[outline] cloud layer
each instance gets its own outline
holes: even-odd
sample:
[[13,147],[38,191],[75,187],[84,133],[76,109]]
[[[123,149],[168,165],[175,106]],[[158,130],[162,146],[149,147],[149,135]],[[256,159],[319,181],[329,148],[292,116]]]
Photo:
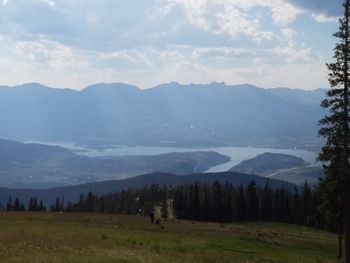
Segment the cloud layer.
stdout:
[[334,17],[339,16],[343,14],[343,10],[342,3],[345,1],[341,0],[292,0],[288,0],[290,3],[298,7],[303,8],[309,10],[313,12],[320,13],[329,16]]
[[[0,4],[0,56],[1,84],[15,84],[34,81],[57,87],[68,87],[81,88],[94,82],[128,82],[146,88],[163,82],[178,81],[183,83],[222,81],[229,83],[250,83],[265,87],[288,86],[308,89],[327,86],[325,62],[330,56],[332,45],[331,34],[337,27],[333,20],[341,11],[341,1],[257,0],[135,0],[123,1],[103,0],[99,1],[87,0],[3,0]],[[326,41],[329,45],[322,45],[319,40]],[[321,27],[325,30],[317,30]]]

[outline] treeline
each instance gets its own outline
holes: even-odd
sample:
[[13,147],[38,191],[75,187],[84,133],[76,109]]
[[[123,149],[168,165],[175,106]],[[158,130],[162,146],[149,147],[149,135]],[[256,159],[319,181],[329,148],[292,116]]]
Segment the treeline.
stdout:
[[[32,197],[30,198],[27,206],[17,198],[13,201],[11,196],[9,196],[8,200],[5,207],[0,202],[0,211],[40,211],[44,212],[48,210],[44,204],[43,200],[40,199],[36,197]],[[50,206],[48,211],[55,212],[67,211],[67,206],[70,204],[65,204],[64,199],[59,198],[56,198],[56,199]]]
[[318,208],[319,202],[319,198],[316,191],[312,191],[306,182],[301,190],[296,187],[292,189],[281,188],[273,189],[267,183],[264,188],[257,187],[255,182],[251,181],[246,187],[241,186],[237,188],[231,184],[216,182],[211,185],[205,184],[196,184],[180,186],[175,189],[174,196],[174,208],[178,217],[185,219],[204,221],[230,222],[235,221],[255,221],[278,222],[303,224],[311,226],[320,227],[324,225],[324,218]]
[[[245,186],[236,187],[229,183],[222,183],[217,181],[212,184],[202,183],[187,184],[174,187],[154,184],[148,187],[138,188],[131,188],[118,192],[99,196],[90,191],[87,195],[81,194],[79,199],[76,203],[69,202],[65,203],[63,199],[57,198],[49,207],[49,211],[84,212],[112,213],[136,215],[149,215],[153,210],[154,205],[162,205],[164,209],[167,204],[166,200],[173,199],[173,207],[175,216],[180,219],[203,221],[226,222],[243,222],[254,221],[277,222],[301,224],[317,227],[334,229],[335,224],[323,215],[320,209],[321,199],[318,189],[313,189],[305,182],[304,186],[291,189],[283,187],[271,189],[267,181],[265,187],[258,187],[254,181]],[[27,208],[17,199],[13,202],[10,197],[5,210],[9,211],[47,211],[42,201],[35,197],[30,199]]]
[[91,192],[86,195],[81,195],[78,202],[66,204],[65,211],[72,212],[85,212],[116,213],[138,215],[148,215],[153,209],[153,205],[161,205],[166,208],[166,200],[173,199],[173,208],[176,217],[180,219],[203,221],[228,222],[241,221],[239,222],[253,221],[280,222],[302,224],[310,226],[319,227],[332,226],[332,222],[326,222],[325,218],[319,209],[320,203],[320,197],[316,189],[311,189],[306,182],[303,187],[291,189],[283,188],[272,189],[267,182],[264,188],[257,187],[254,181],[250,182],[246,187],[240,186],[236,187],[229,183],[221,183],[217,181],[212,184],[200,183],[190,184],[173,187],[169,186],[160,186],[156,184],[139,189],[129,189],[114,193],[98,196]]
[[25,206],[17,197],[13,202],[11,197],[10,195],[6,204],[6,209],[0,202],[0,210],[5,211],[45,211],[47,210],[43,203],[43,201],[38,199],[37,197],[32,197],[30,198],[27,206]]

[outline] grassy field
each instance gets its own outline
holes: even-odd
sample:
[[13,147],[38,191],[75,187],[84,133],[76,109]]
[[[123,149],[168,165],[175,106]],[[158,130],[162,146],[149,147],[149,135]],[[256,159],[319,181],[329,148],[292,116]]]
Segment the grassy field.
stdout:
[[100,214],[66,214],[44,213],[0,213],[0,262],[135,262],[235,262],[252,263],[257,262],[306,263],[335,262],[336,252],[336,236],[329,233],[308,228],[290,225],[257,223],[251,224],[231,224],[203,223],[183,221],[164,222],[161,226],[151,225],[148,218],[143,217]]

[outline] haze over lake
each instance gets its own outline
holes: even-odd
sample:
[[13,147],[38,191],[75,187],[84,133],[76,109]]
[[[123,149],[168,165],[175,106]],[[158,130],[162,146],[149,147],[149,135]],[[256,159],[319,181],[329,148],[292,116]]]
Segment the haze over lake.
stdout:
[[313,165],[318,165],[316,161],[317,154],[313,152],[305,150],[293,149],[260,148],[252,147],[233,147],[229,146],[225,147],[212,147],[202,148],[180,147],[169,147],[147,146],[122,146],[124,145],[107,146],[102,149],[95,149],[87,148],[68,143],[46,142],[39,142],[41,143],[51,145],[58,145],[67,148],[72,149],[82,155],[90,157],[116,156],[135,155],[156,155],[174,152],[185,152],[208,151],[213,151],[230,157],[231,161],[211,168],[206,172],[220,172],[227,171],[236,165],[245,160],[253,158],[260,154],[268,152],[273,153],[289,154],[303,159]]

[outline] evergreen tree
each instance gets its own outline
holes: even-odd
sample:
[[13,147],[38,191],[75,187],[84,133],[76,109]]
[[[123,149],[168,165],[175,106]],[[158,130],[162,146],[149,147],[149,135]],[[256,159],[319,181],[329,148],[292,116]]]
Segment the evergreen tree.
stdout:
[[23,203],[21,203],[20,206],[20,211],[26,211],[25,207]]
[[169,197],[168,194],[168,190],[166,186],[166,185],[163,186],[162,195],[162,217],[167,218],[168,216],[168,212],[167,201]]
[[40,199],[39,210],[40,211],[46,211],[46,207],[43,205],[43,201],[41,200]]
[[28,208],[29,211],[38,211],[38,201],[37,197],[31,197],[29,201]]
[[283,215],[282,212],[282,198],[283,200],[282,194],[282,190],[280,189],[275,189],[273,196],[273,211],[274,221],[281,222],[282,222]]
[[301,209],[302,213],[302,217],[304,220],[303,224],[310,225],[311,205],[312,200],[311,195],[311,190],[309,186],[308,185],[307,181],[305,181],[301,198],[302,198]]
[[297,186],[295,186],[292,201],[292,209],[291,222],[294,223],[299,223],[303,220],[300,219],[300,215],[299,198],[299,194]]
[[[210,208],[211,202],[211,192],[209,187],[207,184],[203,184],[205,185],[202,185],[203,193],[203,201],[202,216],[202,220],[207,221],[209,221],[211,217],[211,206]],[[175,198],[174,202],[176,200]]]
[[264,189],[261,200],[261,217],[262,221],[271,221],[273,217],[273,209],[272,202],[273,202],[272,198],[273,194],[267,182],[264,188]]
[[259,217],[259,199],[257,193],[256,185],[255,181],[252,181],[248,184],[247,189],[247,207],[248,211],[247,212],[247,216],[248,220],[253,221],[258,221]]
[[175,189],[174,198],[174,204],[173,202],[174,209],[176,212],[178,218],[184,218],[184,195],[183,186],[180,186]]
[[340,25],[338,31],[333,35],[339,40],[334,49],[334,63],[327,64],[329,71],[329,81],[331,88],[327,93],[327,97],[322,101],[321,106],[325,108],[329,109],[330,114],[324,117],[319,123],[323,126],[318,133],[326,139],[326,143],[321,152],[319,157],[321,161],[326,161],[330,166],[325,166],[325,172],[326,176],[330,176],[332,168],[331,166],[337,166],[339,173],[333,175],[337,177],[324,183],[323,189],[330,187],[335,183],[339,188],[335,194],[338,196],[337,200],[342,200],[342,215],[344,224],[345,252],[345,262],[350,263],[350,202],[349,147],[349,87],[350,81],[349,77],[350,49],[350,0],[345,0],[343,5],[344,7],[344,14],[339,20]]
[[288,222],[290,221],[291,211],[290,198],[289,193],[286,189],[282,188],[283,196],[283,208],[282,213],[283,211],[283,216],[282,218],[283,222]]
[[232,184],[230,184],[226,182],[223,187],[223,220],[226,222],[231,222],[233,219],[233,188]]
[[15,211],[20,211],[20,202],[18,198],[16,198],[14,202],[12,210]]
[[84,194],[81,193],[79,197],[79,200],[77,208],[78,206],[80,210],[78,211],[85,211],[85,199]]
[[[55,202],[50,206],[50,211],[55,212],[60,212],[64,210],[64,202],[63,198],[62,201],[60,198],[56,198]],[[37,208],[36,212],[38,210],[37,199],[36,197],[36,210]],[[84,211],[83,209],[82,211]]]
[[219,222],[223,221],[223,217],[222,200],[222,187],[219,181],[215,181],[212,186],[212,194],[213,192],[212,200],[213,216],[213,220]]
[[[87,196],[87,211],[90,212],[94,212],[95,199],[95,195],[90,191]],[[61,207],[64,207],[60,204],[58,204],[59,210],[57,211],[59,211]]]
[[11,196],[9,196],[6,208],[7,211],[12,211],[12,200]]
[[343,207],[344,205],[343,196],[339,191],[343,188],[342,184],[342,180],[338,180],[341,175],[339,171],[339,166],[335,163],[331,163],[326,169],[326,176],[320,179],[319,187],[319,191],[321,196],[321,201],[320,208],[325,216],[325,223],[327,228],[337,232],[338,240],[338,259],[341,259],[343,255],[343,236],[344,226]]
[[243,187],[244,186],[240,185],[239,191],[238,193],[236,214],[236,219],[239,221],[245,221],[246,219],[246,199],[244,193]]
[[193,201],[194,209],[193,207],[194,213],[194,219],[196,220],[200,220],[201,218],[201,207],[200,200],[199,185],[196,183],[194,186],[193,192],[194,198],[193,196],[194,203]]

